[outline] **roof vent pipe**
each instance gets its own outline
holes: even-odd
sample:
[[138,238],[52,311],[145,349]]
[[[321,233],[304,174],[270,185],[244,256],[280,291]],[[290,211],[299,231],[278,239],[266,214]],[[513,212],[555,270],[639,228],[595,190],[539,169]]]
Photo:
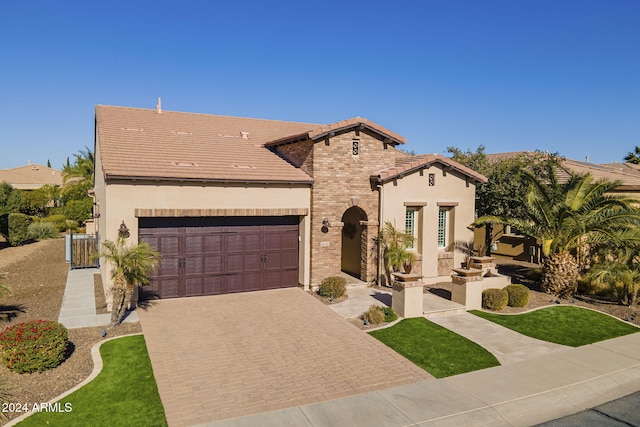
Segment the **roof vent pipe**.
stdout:
[[239,132],[241,133],[241,138],[244,139],[248,139],[249,137],[249,132],[243,131]]
[[158,97],[157,108],[157,113],[160,114],[162,113],[161,104],[161,99],[162,98]]

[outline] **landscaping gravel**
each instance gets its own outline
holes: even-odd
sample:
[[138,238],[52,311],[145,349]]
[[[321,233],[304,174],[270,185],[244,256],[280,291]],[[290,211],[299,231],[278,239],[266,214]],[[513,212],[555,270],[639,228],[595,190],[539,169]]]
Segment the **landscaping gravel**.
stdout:
[[[0,330],[14,324],[36,319],[58,320],[69,266],[64,260],[64,240],[60,238],[51,240],[32,243],[17,247],[8,247],[0,241],[0,272],[8,273],[3,282],[13,290],[12,295],[6,297],[0,301],[0,312],[11,313],[10,320],[4,318],[0,320]],[[17,374],[0,364],[0,385],[11,395],[6,402],[26,404],[32,407],[34,403],[48,401],[83,381],[93,370],[91,351],[92,346],[102,340],[101,333],[102,327],[69,329],[70,355],[59,367],[41,373]],[[124,323],[116,328],[107,328],[107,337],[142,332],[139,323]],[[20,413],[5,413],[6,418],[1,423],[21,415]]]

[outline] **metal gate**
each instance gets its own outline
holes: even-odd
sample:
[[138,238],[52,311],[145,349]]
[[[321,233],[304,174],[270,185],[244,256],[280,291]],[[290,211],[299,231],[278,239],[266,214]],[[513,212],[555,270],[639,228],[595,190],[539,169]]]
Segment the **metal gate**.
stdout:
[[99,266],[99,258],[93,256],[98,252],[98,234],[74,234],[71,232],[68,236],[64,236],[69,238],[66,245],[66,261],[70,262],[70,269],[87,268],[94,268]]

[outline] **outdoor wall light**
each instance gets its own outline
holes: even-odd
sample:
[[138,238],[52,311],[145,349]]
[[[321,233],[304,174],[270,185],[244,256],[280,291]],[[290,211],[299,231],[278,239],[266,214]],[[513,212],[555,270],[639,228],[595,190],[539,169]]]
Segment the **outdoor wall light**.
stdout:
[[123,220],[119,228],[118,229],[118,233],[121,238],[128,238],[129,236],[129,230],[127,226],[125,224]]
[[328,228],[330,226],[330,222],[328,218],[324,218],[322,222],[322,226]]

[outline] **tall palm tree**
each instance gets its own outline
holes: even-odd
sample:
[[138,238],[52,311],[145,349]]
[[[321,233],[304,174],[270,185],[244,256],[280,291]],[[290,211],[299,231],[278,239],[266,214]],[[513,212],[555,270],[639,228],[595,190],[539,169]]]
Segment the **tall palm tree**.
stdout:
[[130,302],[136,287],[150,284],[149,276],[157,266],[160,255],[147,242],[142,242],[128,246],[126,242],[126,238],[121,236],[115,241],[108,240],[102,243],[102,248],[96,256],[102,257],[112,265],[111,276],[114,281],[112,289],[112,301],[111,324],[115,326],[122,322],[127,306]]
[[640,164],[640,147],[636,146],[634,150],[634,151],[629,152],[624,158],[625,161],[631,163],[636,164]]
[[541,285],[543,291],[563,297],[571,295],[575,293],[580,272],[579,261],[575,256],[576,250],[623,240],[638,233],[629,234],[629,230],[637,230],[640,225],[640,211],[632,205],[636,200],[612,194],[613,190],[621,184],[620,181],[594,180],[593,176],[572,174],[567,182],[560,184],[555,177],[544,183],[534,175],[525,171],[522,176],[529,182],[526,218],[511,218],[488,216],[478,218],[474,224],[498,223],[512,226],[520,230],[525,234],[535,238],[541,243],[543,258],[543,274]]

